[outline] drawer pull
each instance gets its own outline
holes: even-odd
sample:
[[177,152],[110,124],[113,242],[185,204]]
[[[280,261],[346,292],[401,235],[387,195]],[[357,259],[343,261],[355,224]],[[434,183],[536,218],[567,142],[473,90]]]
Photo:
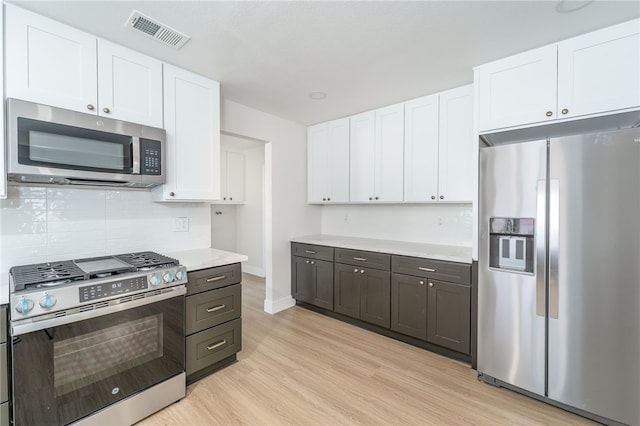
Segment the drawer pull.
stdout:
[[211,313],[225,308],[227,306],[224,304],[210,308],[206,309],[207,314],[208,313]]
[[418,267],[419,270],[429,272],[436,272],[436,270],[434,269],[423,267]]
[[306,253],[311,254],[317,254],[317,252],[315,251],[309,250],[305,250]]
[[367,261],[367,259],[365,258],[357,257],[352,258],[357,261]]
[[226,278],[225,274],[220,276],[212,277],[207,279],[206,282],[214,282],[219,281]]
[[212,350],[220,347],[226,344],[227,343],[226,340],[223,340],[219,342],[209,346],[207,346],[207,350]]

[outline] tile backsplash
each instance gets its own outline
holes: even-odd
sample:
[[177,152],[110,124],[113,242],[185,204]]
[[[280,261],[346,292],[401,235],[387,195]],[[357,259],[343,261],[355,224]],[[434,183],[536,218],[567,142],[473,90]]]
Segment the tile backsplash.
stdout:
[[[0,303],[5,303],[8,296],[8,271],[10,266],[56,260],[87,257],[147,250],[162,252],[176,251],[210,246],[210,209],[207,203],[153,203],[150,191],[130,190],[110,190],[58,187],[8,186],[8,198],[0,201]],[[178,217],[187,217],[189,221],[188,232],[174,232],[174,220]]]

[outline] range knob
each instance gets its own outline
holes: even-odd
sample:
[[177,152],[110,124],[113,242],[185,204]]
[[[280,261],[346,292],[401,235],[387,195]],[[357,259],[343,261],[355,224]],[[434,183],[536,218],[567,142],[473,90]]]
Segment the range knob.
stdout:
[[16,310],[17,312],[22,314],[26,314],[32,310],[34,306],[34,302],[33,301],[29,299],[23,298],[20,303],[16,306]]
[[176,280],[182,281],[182,280],[186,279],[187,275],[187,272],[185,268],[179,268],[176,273],[175,276]]
[[164,281],[168,283],[174,281],[174,276],[173,272],[169,271],[167,271],[163,276]]
[[160,284],[161,284],[162,279],[161,278],[159,275],[154,273],[149,278],[149,283],[153,286],[157,286]]
[[52,307],[56,304],[57,300],[58,299],[54,296],[47,294],[45,294],[39,301],[39,305],[43,308],[48,309]]

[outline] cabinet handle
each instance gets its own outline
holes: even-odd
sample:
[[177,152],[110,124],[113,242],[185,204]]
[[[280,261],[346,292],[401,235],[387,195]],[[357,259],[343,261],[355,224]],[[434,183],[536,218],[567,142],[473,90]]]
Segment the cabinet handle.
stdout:
[[363,270],[362,268],[360,271],[361,274],[364,274],[365,272],[364,268]]
[[432,200],[435,200],[436,198],[435,194],[434,196],[433,194],[431,197]]
[[212,350],[222,346],[226,344],[227,343],[226,340],[223,340],[219,342],[209,346],[207,346],[207,350]]
[[444,195],[440,195],[440,199],[443,200],[445,198]]
[[225,274],[220,276],[212,277],[207,279],[206,282],[215,282],[226,278]]
[[233,197],[229,197],[230,200],[233,200]]
[[110,109],[108,107],[104,107],[106,108],[103,108],[103,112],[106,113],[110,113]]
[[365,258],[357,257],[352,258],[357,261],[367,261],[367,259]]
[[207,314],[208,313],[211,313],[225,308],[227,306],[224,304],[210,308],[206,309]]
[[431,282],[430,281],[428,285],[430,288],[434,287],[434,284]]
[[377,196],[376,195],[375,200],[378,200],[380,198]]
[[88,104],[87,107],[87,109],[92,111],[93,109],[94,111],[94,106],[92,104]]
[[174,195],[175,197],[175,193],[173,192],[169,192],[169,196],[173,197]]
[[331,201],[331,198],[327,198],[327,201]]
[[547,111],[546,114],[547,117],[551,117],[553,114],[553,112],[551,111]]
[[360,270],[356,268],[355,270],[354,268],[354,273],[356,273]]
[[315,263],[315,261],[310,261],[310,264],[314,265]]
[[311,262],[308,260],[306,260],[305,263],[308,264]]
[[223,200],[226,200],[226,197],[223,197]]
[[418,267],[419,270],[429,272],[436,272],[436,270],[434,269],[423,267]]
[[426,285],[425,284],[425,282],[421,280],[420,282],[419,280],[419,285],[422,286]]
[[305,250],[306,253],[311,254],[315,254],[318,252],[310,250]]
[[568,114],[569,110],[565,108],[566,109],[562,109],[562,114]]
[[373,197],[369,197],[369,200],[373,200]]
[[326,198],[321,199],[324,201],[326,201]]

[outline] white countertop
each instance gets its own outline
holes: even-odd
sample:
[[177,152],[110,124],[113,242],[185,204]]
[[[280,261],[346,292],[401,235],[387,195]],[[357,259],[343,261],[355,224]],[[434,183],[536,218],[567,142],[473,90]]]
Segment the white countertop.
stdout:
[[182,265],[186,266],[188,271],[192,271],[231,264],[241,262],[248,260],[246,255],[210,248],[203,248],[199,249],[195,249],[165,253],[165,255],[179,260]]
[[292,238],[291,240],[293,242],[352,249],[375,252],[415,257],[472,264],[472,251],[471,247],[430,244],[385,240],[329,235],[312,235]]

